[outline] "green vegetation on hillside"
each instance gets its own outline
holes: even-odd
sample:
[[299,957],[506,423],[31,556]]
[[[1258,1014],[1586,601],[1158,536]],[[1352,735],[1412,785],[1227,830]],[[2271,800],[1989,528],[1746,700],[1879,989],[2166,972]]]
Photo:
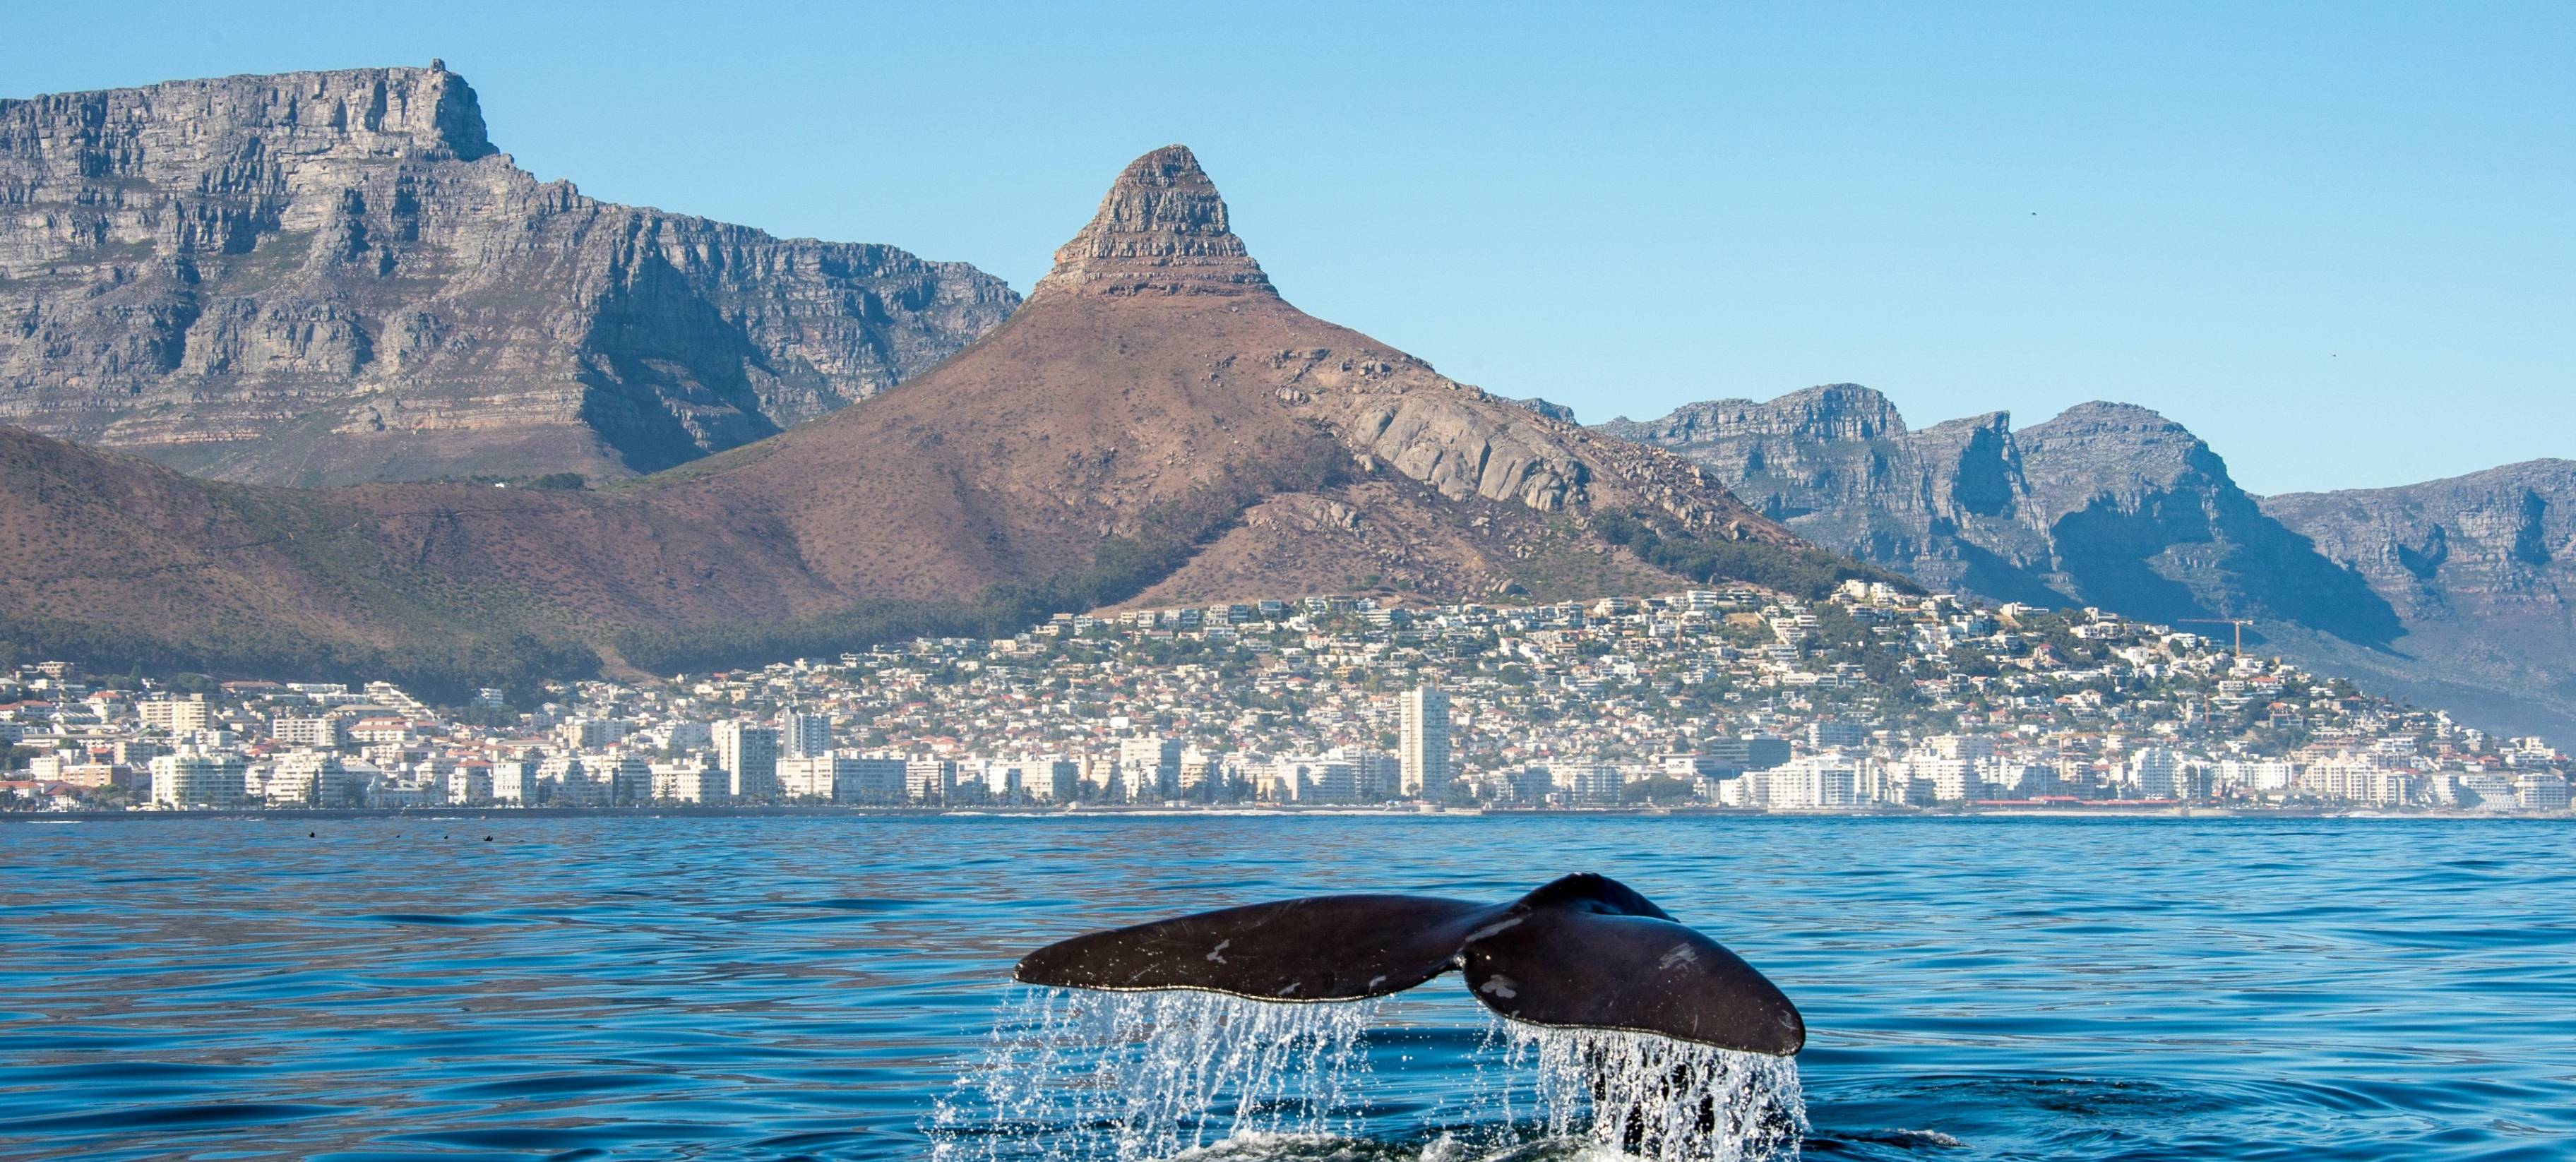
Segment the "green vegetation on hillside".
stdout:
[[1845,580],[1884,582],[1907,592],[1922,592],[1914,581],[1882,568],[1815,548],[1790,548],[1753,541],[1722,540],[1690,531],[1664,514],[1639,512],[1594,515],[1590,527],[1605,540],[1626,547],[1650,564],[1698,583],[1744,582],[1811,600],[1822,599]]

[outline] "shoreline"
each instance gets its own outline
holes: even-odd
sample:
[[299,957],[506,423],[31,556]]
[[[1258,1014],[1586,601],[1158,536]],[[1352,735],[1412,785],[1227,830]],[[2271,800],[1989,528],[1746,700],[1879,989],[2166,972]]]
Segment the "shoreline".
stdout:
[[1771,810],[1704,806],[1559,809],[1498,807],[1233,806],[1087,805],[1075,808],[1028,805],[940,807],[802,804],[618,807],[582,806],[504,807],[248,808],[164,811],[0,812],[0,823],[163,821],[194,819],[284,820],[357,819],[713,818],[828,817],[925,819],[995,817],[1035,819],[1224,817],[1229,818],[1731,818],[1754,819],[1847,818],[1938,820],[1943,819],[2193,819],[2576,820],[2576,811],[2485,811],[2458,809],[2357,809],[2322,807],[2149,806],[2125,807],[2107,803],[2064,807],[2010,807],[1904,810],[1883,808]]

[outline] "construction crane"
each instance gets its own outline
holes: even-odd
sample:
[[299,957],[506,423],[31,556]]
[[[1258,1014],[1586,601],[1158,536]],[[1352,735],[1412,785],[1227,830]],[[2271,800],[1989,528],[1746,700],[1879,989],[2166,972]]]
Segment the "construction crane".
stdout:
[[2196,624],[2229,624],[2234,627],[2234,656],[2243,657],[2242,632],[2245,627],[2255,624],[2251,619],[2180,619],[2183,623]]

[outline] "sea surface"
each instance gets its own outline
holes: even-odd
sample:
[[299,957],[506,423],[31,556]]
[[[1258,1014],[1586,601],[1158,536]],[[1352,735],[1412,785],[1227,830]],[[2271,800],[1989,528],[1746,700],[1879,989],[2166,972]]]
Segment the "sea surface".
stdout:
[[[0,1156],[11,1158],[986,1158],[1144,1156],[1197,1142],[1201,1156],[1426,1159],[1600,1156],[1541,1094],[1549,1049],[1483,1015],[1451,975],[1377,1006],[1251,1006],[1148,997],[1071,1020],[1090,999],[1009,984],[1015,958],[1060,936],[1169,914],[1313,892],[1373,889],[1504,900],[1569,870],[1615,875],[1747,957],[1797,1000],[1811,1033],[1795,1072],[1807,1124],[1789,1142],[1819,1159],[2576,1159],[2576,828],[2562,821],[1508,817],[852,817],[290,818],[0,824]],[[1192,1121],[1162,1081],[1198,1060],[1137,1021],[1223,1027],[1246,1084],[1281,1092]],[[1114,1069],[1026,1063],[1085,1022],[1171,1059]],[[1088,1080],[1093,1093],[1026,1101],[1033,1087]]]

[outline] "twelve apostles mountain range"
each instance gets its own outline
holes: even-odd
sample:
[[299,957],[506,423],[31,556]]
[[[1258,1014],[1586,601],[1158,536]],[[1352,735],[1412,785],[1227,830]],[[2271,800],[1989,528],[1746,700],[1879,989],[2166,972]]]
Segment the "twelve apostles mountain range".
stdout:
[[1597,430],[1674,449],[1717,472],[1744,501],[1819,545],[1897,570],[1934,587],[2050,607],[2082,604],[2183,625],[2248,620],[2248,640],[2426,704],[2466,709],[2501,727],[2563,733],[2576,716],[2576,463],[2549,459],[2400,488],[2255,497],[2235,485],[2221,456],[2182,426],[2140,406],[2095,402],[2017,432],[2002,412],[1911,429],[1886,396],[1856,384],[1813,387],[1768,401],[1724,400],[1688,405],[1654,421],[1613,420]]

